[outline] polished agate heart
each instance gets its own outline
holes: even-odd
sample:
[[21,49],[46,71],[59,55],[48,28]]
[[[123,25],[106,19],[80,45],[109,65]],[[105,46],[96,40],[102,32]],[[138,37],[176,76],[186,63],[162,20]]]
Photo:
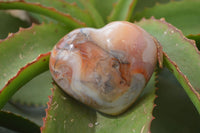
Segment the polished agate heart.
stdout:
[[156,42],[154,38],[141,28],[129,22],[113,22],[100,29],[86,28],[77,29],[64,36],[54,47],[51,54],[49,67],[54,80],[66,93],[85,104],[101,112],[112,115],[116,115],[126,110],[137,98],[149,80],[153,72],[157,62],[157,57],[158,51]]

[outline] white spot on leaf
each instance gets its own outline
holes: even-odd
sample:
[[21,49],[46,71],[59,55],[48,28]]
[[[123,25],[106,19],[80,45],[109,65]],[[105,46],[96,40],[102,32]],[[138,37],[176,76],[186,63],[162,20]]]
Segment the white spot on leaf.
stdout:
[[145,124],[142,128],[140,133],[143,133],[145,128]]
[[136,117],[135,115],[131,118],[132,122]]
[[74,119],[69,120],[72,122],[74,122]]
[[144,110],[143,108],[145,115],[147,113],[146,108],[144,103],[143,106]]
[[54,108],[53,110],[56,110],[58,107],[58,103]]
[[99,125],[99,122],[95,122],[95,126]]
[[20,52],[19,57],[22,61],[23,57],[23,56]]
[[5,77],[8,75],[5,73],[2,75]]

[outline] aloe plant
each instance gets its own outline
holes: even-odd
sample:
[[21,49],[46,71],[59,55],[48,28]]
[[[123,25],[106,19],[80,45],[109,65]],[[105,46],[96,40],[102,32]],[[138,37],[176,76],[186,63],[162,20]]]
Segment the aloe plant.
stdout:
[[[200,35],[199,13],[200,1],[197,0],[165,1],[147,0],[70,0],[22,0],[7,1],[0,1],[0,18],[0,54],[0,84],[1,88],[0,93],[0,132],[61,132],[77,133],[81,132],[86,133],[143,133],[147,132],[158,133],[178,132],[191,133],[200,131],[200,119],[199,115],[200,111],[200,54],[199,49],[200,45],[199,41]],[[100,28],[112,21],[129,21],[141,27],[158,40],[163,48],[163,60],[164,68],[156,68],[154,73],[144,90],[136,102],[123,114],[116,116],[110,116],[99,112],[75,100],[66,94],[54,83],[48,70],[50,52],[55,44],[65,35],[74,29],[82,27],[87,27]],[[8,9],[16,9],[25,10],[28,14],[29,22],[17,18],[5,12]]]

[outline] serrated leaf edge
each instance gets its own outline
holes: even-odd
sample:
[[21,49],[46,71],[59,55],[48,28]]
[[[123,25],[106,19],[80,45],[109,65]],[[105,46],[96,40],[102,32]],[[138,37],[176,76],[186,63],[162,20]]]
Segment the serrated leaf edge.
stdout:
[[[174,29],[174,31],[179,33],[181,37],[182,38],[194,47],[197,54],[198,53],[200,56],[200,51],[198,49],[194,40],[189,39],[182,34],[184,33],[180,32],[182,31],[178,29],[171,24],[166,22],[164,18],[159,19],[161,20],[154,19],[156,18],[152,16],[151,19],[155,20],[153,21],[158,21],[162,23],[167,25],[169,27],[173,29]],[[194,92],[196,94],[197,94],[199,100],[200,100],[200,96],[195,90],[189,81],[189,79],[185,76],[187,75],[184,75],[178,67],[178,66],[175,62],[171,60],[169,56],[168,57],[167,53],[163,52],[163,54],[168,60],[169,58],[169,60],[176,68],[179,73],[184,77],[185,81],[187,81],[187,82],[190,87]]]
[[[185,36],[182,32],[182,31],[178,29],[171,24],[167,22],[166,22],[165,18],[156,19],[153,15],[151,18],[150,16],[150,21],[151,20],[157,21],[162,23],[166,25],[174,30],[174,32],[178,32],[180,34],[181,38],[188,42],[190,43],[188,44],[190,44],[195,48],[196,52],[200,55],[200,52],[196,46],[196,44],[194,40],[189,39],[186,37]],[[140,21],[148,21],[149,19],[148,19],[144,17],[144,19],[143,17]],[[135,23],[140,22],[138,21],[133,22]]]
[[153,102],[154,102],[153,108],[152,111],[152,118],[150,122],[148,133],[151,133],[151,128],[153,120],[156,120],[156,118],[153,114],[155,108],[158,106],[155,102],[158,97],[157,93],[156,93],[159,89],[157,85],[159,81],[158,78],[158,69],[159,69],[157,66],[154,72],[155,74],[155,86],[154,84],[155,88],[155,98]]
[[[24,67],[20,68],[16,75],[12,77],[12,78],[8,80],[4,87],[0,90],[0,94],[13,80],[19,76],[21,72],[25,70],[25,69],[31,65],[36,63],[36,62],[40,61],[40,59],[44,58],[42,57],[50,56],[51,52],[47,52],[49,53],[41,54],[36,58],[36,59],[31,62],[27,63]],[[44,59],[43,59],[44,61],[46,60]]]
[[[38,24],[32,23],[32,25],[30,27],[26,28],[19,27],[19,30],[15,33],[9,33],[7,37],[4,39],[0,39],[0,46],[3,41],[7,41],[9,39],[13,37],[21,32],[28,30],[30,30],[34,28],[36,26],[38,26]],[[44,23],[43,23],[39,25],[44,25]]]
[[[34,64],[42,60],[42,61],[46,61],[47,60],[43,57],[49,57],[51,53],[52,52],[47,52],[49,53],[41,54],[36,58],[36,59],[31,62],[26,64],[24,67],[20,68],[16,75],[12,77],[12,78],[8,80],[4,87],[0,90],[0,96],[3,91],[4,93],[4,89],[5,91],[7,87],[20,75],[21,75],[22,72]],[[6,104],[4,102],[6,101],[4,101],[0,103],[0,109]]]
[[[0,2],[1,3],[22,3],[38,7],[42,7],[41,8],[49,10],[62,16],[68,18],[68,19],[73,21],[75,23],[79,25],[79,27],[84,27],[87,25],[83,22],[82,22],[79,20],[73,17],[69,14],[64,14],[66,13],[61,12],[56,9],[52,7],[46,7],[42,5],[39,3],[31,3],[27,2],[24,0],[14,0],[16,1],[12,1]],[[17,7],[16,9],[18,9]]]
[[177,71],[184,79],[185,83],[187,83],[188,86],[197,97],[200,102],[200,95],[194,88],[191,84],[189,80],[186,75],[183,74],[176,63],[170,59],[170,58],[164,51],[163,54],[166,59],[167,58],[168,61],[175,67]]
[[[187,38],[188,37],[185,37],[181,31],[181,30],[178,29],[171,24],[165,21],[165,18],[157,19],[153,16],[150,19],[150,20],[157,21],[162,23],[166,25],[170,28],[174,30],[174,32],[175,32],[179,33],[180,37],[186,41],[191,45],[193,46],[197,54],[200,55],[200,52],[196,46],[195,41]],[[164,52],[163,51],[164,58],[167,58],[170,63],[175,67],[177,71],[183,78],[185,82],[186,84],[187,82],[187,84],[190,89],[195,95],[198,99],[200,102],[200,95],[194,88],[191,84],[189,80],[186,76],[186,75],[183,74],[176,63],[170,59],[170,57]],[[143,18],[139,21],[143,20],[141,21],[148,21],[149,19]],[[197,108],[197,109],[199,112],[200,114],[200,108]]]
[[50,109],[53,98],[55,88],[56,90],[54,83],[52,83],[54,87],[52,88],[51,89],[52,95],[48,96],[49,101],[47,103],[47,108],[45,110],[46,116],[42,118],[43,122],[43,126],[41,127],[40,128],[41,133],[42,133],[46,126],[46,121],[48,117],[48,114],[50,113],[48,113]]

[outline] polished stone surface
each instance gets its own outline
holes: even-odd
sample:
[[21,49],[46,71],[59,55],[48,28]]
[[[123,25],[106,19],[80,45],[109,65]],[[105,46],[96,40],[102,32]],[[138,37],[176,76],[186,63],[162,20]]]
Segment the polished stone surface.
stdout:
[[135,101],[147,83],[154,71],[157,61],[157,48],[153,38],[145,31],[139,27],[129,22],[121,22],[113,22],[100,29],[84,28],[74,30],[62,38],[56,45],[52,51],[49,67],[54,80],[64,91],[76,99],[98,110],[107,114],[116,115],[124,111]]

